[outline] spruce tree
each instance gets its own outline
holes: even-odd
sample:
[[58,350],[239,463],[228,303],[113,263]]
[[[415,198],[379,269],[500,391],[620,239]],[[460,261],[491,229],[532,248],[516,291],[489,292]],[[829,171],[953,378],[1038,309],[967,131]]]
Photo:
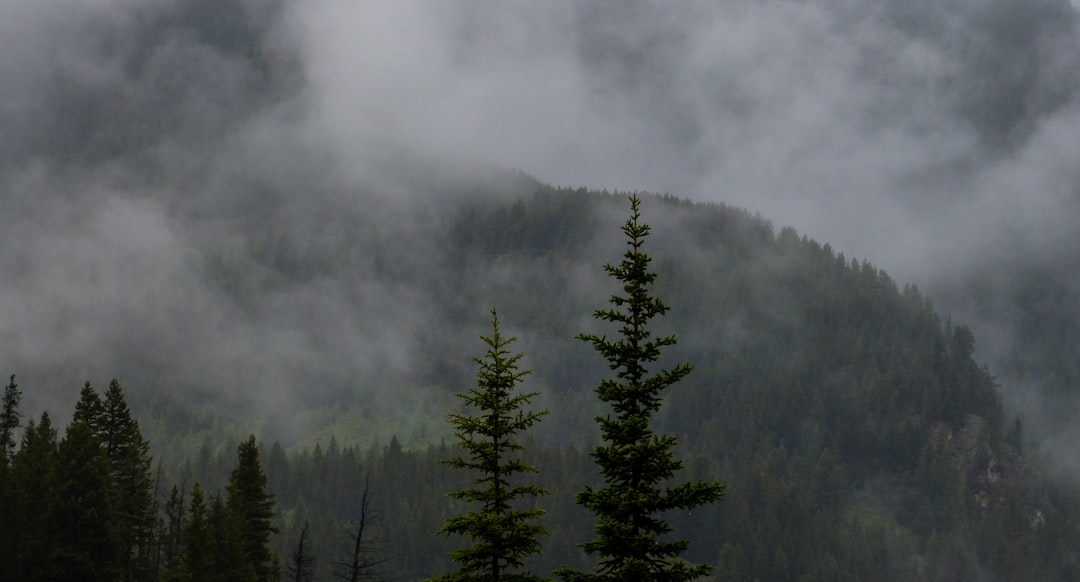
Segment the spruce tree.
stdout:
[[73,419],[74,422],[85,422],[95,435],[101,436],[104,428],[104,405],[101,400],[99,395],[88,380],[84,385],[80,392],[80,397],[76,404]]
[[149,452],[149,444],[142,436],[138,421],[132,418],[119,382],[113,379],[105,394],[101,412],[101,432],[99,436],[105,446],[110,465],[114,496],[113,503],[114,511],[113,520],[120,551],[119,562],[123,580],[149,580],[153,577],[150,568],[150,558],[154,544],[154,517],[157,511],[153,497],[153,482],[151,476],[152,459]]
[[113,514],[113,496],[108,459],[104,447],[88,423],[80,420],[71,423],[58,446],[53,483],[47,514],[52,536],[48,570],[50,578],[59,580],[114,581],[119,578],[120,571],[116,562],[118,552],[115,530],[111,521]]
[[608,362],[616,377],[602,380],[596,391],[601,401],[610,405],[613,413],[597,417],[603,442],[591,452],[605,483],[598,489],[587,487],[577,495],[577,502],[594,513],[596,539],[580,544],[587,554],[599,556],[598,572],[588,573],[562,568],[556,573],[565,580],[656,581],[681,581],[707,576],[711,566],[689,564],[680,558],[690,542],[663,538],[673,530],[660,514],[675,509],[686,510],[720,500],[725,486],[718,482],[689,482],[674,486],[669,483],[684,465],[674,454],[677,438],[655,432],[651,425],[652,415],[662,407],[662,392],[691,372],[688,363],[650,372],[651,364],[659,359],[662,348],[676,344],[674,335],[655,337],[649,329],[650,320],[670,309],[649,291],[657,276],[648,269],[652,258],[642,249],[650,227],[641,221],[639,197],[631,195],[631,215],[623,227],[628,246],[620,265],[604,265],[605,271],[622,284],[623,295],[612,295],[610,309],[595,311],[594,318],[619,325],[618,338],[610,339],[605,335],[581,334],[579,338],[589,342]]
[[20,422],[20,414],[18,410],[22,395],[15,381],[15,376],[11,375],[9,384],[5,387],[2,402],[2,410],[0,410],[0,466],[7,467],[14,455],[16,435]]
[[261,467],[257,444],[253,434],[247,440],[239,445],[237,455],[237,465],[231,475],[227,490],[227,509],[238,527],[244,555],[253,568],[259,582],[266,582],[274,579],[275,575],[273,566],[274,558],[269,548],[269,536],[277,531],[273,524],[274,513],[274,496],[266,491],[267,478]]
[[28,423],[19,448],[14,457],[11,470],[11,483],[14,500],[14,522],[20,525],[13,530],[17,550],[15,562],[9,569],[11,579],[31,581],[48,579],[47,569],[55,530],[50,519],[49,507],[52,500],[57,460],[57,432],[52,426],[48,413],[42,413],[39,423],[31,419]]
[[20,415],[18,408],[22,396],[12,374],[9,384],[5,387],[0,414],[0,562],[6,564],[14,564],[16,557],[15,531],[16,527],[14,516],[16,500],[13,491],[10,467],[15,451],[16,433],[20,423]]
[[245,526],[235,511],[226,505],[219,495],[212,495],[210,499],[207,522],[210,537],[213,542],[212,557],[213,561],[212,574],[204,578],[205,582],[262,582],[270,578],[271,567],[267,564],[263,574],[259,574],[253,561],[250,557],[250,545]]
[[157,511],[153,496],[153,482],[151,476],[152,459],[149,453],[149,444],[142,436],[137,420],[132,418],[119,382],[113,378],[102,400],[89,381],[85,383],[75,408],[74,421],[85,423],[104,448],[109,464],[112,515],[109,518],[118,554],[115,558],[117,579],[124,581],[152,580],[155,575],[150,564],[155,543],[154,536],[155,515]]
[[521,501],[548,493],[535,485],[514,483],[510,480],[519,473],[538,473],[537,469],[514,454],[524,448],[515,437],[541,419],[548,411],[527,411],[523,409],[537,393],[517,393],[515,388],[531,370],[519,370],[517,364],[524,354],[512,354],[508,348],[517,338],[504,338],[500,333],[498,315],[492,310],[492,336],[480,336],[488,347],[484,359],[474,359],[479,366],[477,387],[458,395],[468,406],[478,410],[476,415],[451,414],[450,418],[465,454],[441,462],[454,468],[474,471],[474,488],[450,492],[449,497],[477,504],[478,508],[465,514],[448,518],[439,533],[464,535],[473,538],[473,546],[451,552],[450,557],[460,566],[457,572],[444,575],[433,580],[535,581],[543,578],[519,570],[527,557],[540,551],[538,536],[548,533],[536,522],[545,512],[538,507],[523,507]]
[[192,580],[204,580],[210,577],[214,571],[213,554],[213,541],[208,523],[208,510],[204,494],[200,485],[197,481],[192,490],[188,516],[182,531],[183,557],[184,568]]

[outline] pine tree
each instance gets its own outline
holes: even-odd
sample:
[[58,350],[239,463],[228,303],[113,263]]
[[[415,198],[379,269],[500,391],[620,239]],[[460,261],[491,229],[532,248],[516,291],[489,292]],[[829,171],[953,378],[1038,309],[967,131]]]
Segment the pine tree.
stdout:
[[622,229],[628,239],[623,261],[617,266],[606,264],[604,270],[621,283],[624,294],[610,297],[611,309],[595,311],[594,318],[619,325],[618,339],[584,333],[579,338],[589,342],[607,360],[616,377],[602,380],[596,391],[600,399],[611,406],[613,414],[597,417],[603,442],[591,453],[603,476],[604,486],[598,489],[587,487],[577,496],[577,502],[594,513],[597,538],[580,545],[588,554],[599,556],[599,569],[594,575],[562,567],[557,574],[565,580],[658,581],[687,581],[707,575],[711,566],[689,564],[679,557],[690,545],[686,540],[666,541],[661,538],[673,530],[658,514],[675,509],[686,510],[721,499],[725,486],[718,482],[689,482],[672,487],[668,483],[684,465],[673,453],[677,438],[656,433],[650,426],[651,416],[661,408],[663,391],[690,373],[691,368],[687,363],[649,373],[649,365],[659,359],[662,348],[676,344],[674,336],[653,337],[648,327],[650,320],[670,310],[659,298],[650,294],[649,287],[656,281],[656,274],[648,270],[652,258],[641,249],[651,228],[641,221],[639,197],[630,196],[631,216]]
[[543,579],[528,573],[514,571],[523,567],[526,557],[540,552],[538,536],[548,534],[545,529],[534,522],[544,515],[544,510],[536,507],[521,507],[521,501],[548,493],[535,485],[513,484],[511,478],[520,473],[538,473],[537,469],[513,454],[524,448],[514,437],[539,421],[548,411],[526,411],[522,409],[537,393],[516,393],[515,388],[531,370],[519,371],[517,364],[524,354],[511,354],[508,348],[517,338],[504,338],[500,333],[498,315],[492,310],[492,336],[482,338],[488,348],[484,358],[475,360],[479,366],[477,387],[457,395],[469,406],[479,410],[477,415],[452,414],[450,418],[466,454],[441,462],[455,468],[471,470],[479,475],[474,479],[475,488],[451,492],[450,497],[478,504],[479,508],[466,514],[448,518],[439,533],[465,535],[474,539],[473,546],[450,553],[452,560],[460,565],[458,572],[442,576],[434,580],[534,581]]
[[232,472],[227,489],[227,507],[239,529],[244,554],[256,573],[259,582],[266,582],[274,579],[273,564],[274,558],[268,546],[270,535],[278,530],[273,526],[274,510],[274,496],[266,491],[267,478],[261,467],[257,444],[254,435],[238,447],[237,467]]

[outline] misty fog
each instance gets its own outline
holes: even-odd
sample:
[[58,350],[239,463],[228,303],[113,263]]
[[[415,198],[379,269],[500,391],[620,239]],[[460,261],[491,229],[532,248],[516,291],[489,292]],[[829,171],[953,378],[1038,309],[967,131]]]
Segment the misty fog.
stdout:
[[[1080,32],[1069,0],[734,0],[683,2],[352,2],[341,0],[97,0],[90,2],[1,1],[0,16],[0,235],[3,239],[0,336],[7,370],[19,374],[31,408],[62,407],[85,378],[102,385],[113,375],[164,387],[192,387],[243,403],[255,398],[277,410],[313,386],[350,386],[383,398],[414,381],[435,316],[409,275],[437,257],[432,231],[459,198],[481,192],[510,197],[524,193],[517,169],[553,185],[659,192],[742,207],[877,265],[934,296],[940,310],[973,323],[986,361],[1013,350],[1007,283],[986,272],[998,265],[1052,264],[1076,245],[1080,142]],[[260,272],[251,242],[291,236],[304,240],[313,257],[320,248],[351,248],[363,271],[277,284],[272,268]],[[206,273],[242,271],[235,284],[269,288],[255,303],[239,304]],[[988,281],[980,309],[970,308],[970,277]],[[1032,386],[1006,387],[1006,402],[1031,404]],[[331,220],[348,220],[354,229],[321,228]],[[1074,300],[1060,317],[1080,320]],[[489,305],[476,305],[478,331]],[[395,241],[368,254],[375,240]]]

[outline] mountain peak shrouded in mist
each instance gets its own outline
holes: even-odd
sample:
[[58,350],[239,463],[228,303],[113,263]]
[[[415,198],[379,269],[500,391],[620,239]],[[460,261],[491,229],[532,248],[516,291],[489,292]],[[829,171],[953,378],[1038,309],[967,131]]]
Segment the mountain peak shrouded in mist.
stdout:
[[[424,333],[438,317],[419,282],[443,260],[445,226],[466,199],[512,199],[536,189],[536,182],[488,167],[520,168],[545,182],[655,191],[746,208],[857,257],[869,257],[902,281],[913,281],[980,333],[980,356],[1021,363],[1007,370],[1023,380],[1006,385],[1006,401],[1033,411],[1048,374],[1035,372],[1047,358],[1025,351],[1050,311],[1060,324],[1053,337],[1072,338],[1080,317],[1071,293],[1079,283],[1058,261],[1076,239],[1080,54],[1076,12],[1067,0],[840,1],[607,2],[553,5],[460,1],[373,6],[334,0],[257,2],[111,1],[53,4],[9,0],[0,4],[2,100],[0,107],[0,219],[7,281],[0,291],[6,321],[0,334],[11,368],[50,387],[27,396],[41,405],[83,377],[132,376],[149,384],[184,386],[244,401],[254,392],[275,406],[299,392],[331,394],[348,385],[393,395],[384,377],[415,379],[416,361],[429,355]],[[1050,362],[1068,361],[1076,352],[1065,346]],[[1043,290],[1023,283],[1053,278]]]
[[327,181],[351,188],[365,182],[394,197],[406,194],[395,167],[404,154],[456,168],[492,165],[524,169],[550,183],[677,193],[697,200],[728,201],[880,262],[901,276],[930,284],[987,249],[1054,245],[1056,236],[1071,236],[1073,132],[1080,53],[1075,11],[1066,0],[1013,0],[742,2],[604,2],[562,6],[459,2],[372,7],[344,2],[185,2],[181,1],[74,3],[62,11],[28,2],[5,2],[4,37],[13,49],[0,58],[5,87],[3,162],[19,175],[37,163],[54,164],[110,180],[127,180],[122,189],[147,190],[127,174],[147,174],[196,198],[230,175],[258,174],[271,181]]

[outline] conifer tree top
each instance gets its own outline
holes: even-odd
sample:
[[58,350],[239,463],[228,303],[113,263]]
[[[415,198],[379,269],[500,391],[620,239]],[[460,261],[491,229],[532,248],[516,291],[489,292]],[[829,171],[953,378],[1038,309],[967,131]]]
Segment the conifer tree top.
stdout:
[[589,554],[600,556],[598,572],[591,574],[563,568],[556,573],[565,580],[656,580],[675,581],[692,580],[708,574],[710,566],[689,564],[679,557],[690,546],[687,540],[668,541],[662,538],[673,530],[658,514],[673,509],[688,509],[717,501],[722,497],[725,486],[718,482],[689,482],[672,487],[668,483],[684,465],[674,454],[675,436],[658,434],[651,428],[651,416],[662,406],[662,392],[691,372],[688,363],[650,372],[649,364],[659,359],[663,347],[675,345],[675,336],[653,337],[648,327],[650,320],[669,311],[664,302],[649,291],[657,275],[649,270],[651,259],[642,248],[651,228],[641,220],[639,197],[631,195],[631,215],[623,227],[628,247],[619,265],[605,265],[604,270],[622,284],[622,293],[610,297],[611,308],[595,311],[595,318],[618,325],[618,335],[611,340],[605,335],[583,334],[578,337],[588,342],[607,360],[616,377],[603,379],[596,390],[600,399],[611,406],[613,414],[597,417],[603,442],[592,453],[605,482],[599,490],[588,486],[578,495],[577,502],[594,513],[597,538],[580,545]]
[[522,570],[527,557],[540,551],[538,536],[548,534],[536,521],[546,512],[538,507],[518,508],[515,502],[524,498],[545,495],[547,491],[514,478],[517,474],[539,472],[516,454],[524,448],[516,439],[517,435],[539,421],[548,411],[530,411],[523,409],[537,393],[516,392],[517,386],[532,370],[519,370],[518,363],[524,354],[511,352],[509,347],[517,338],[502,336],[496,311],[492,310],[492,335],[480,337],[488,347],[485,357],[473,359],[479,366],[476,387],[458,395],[476,414],[451,414],[450,418],[465,453],[441,462],[455,468],[469,470],[476,475],[473,488],[454,491],[447,496],[476,504],[477,508],[464,514],[448,518],[438,533],[464,535],[473,539],[473,545],[450,553],[459,570],[433,580],[497,580],[531,582],[543,579]]

